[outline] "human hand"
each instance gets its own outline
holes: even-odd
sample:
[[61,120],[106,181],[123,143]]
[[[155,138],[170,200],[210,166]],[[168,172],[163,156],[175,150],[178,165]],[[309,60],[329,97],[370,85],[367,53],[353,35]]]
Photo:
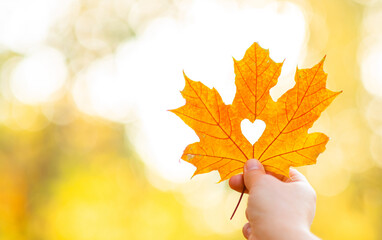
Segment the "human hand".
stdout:
[[281,240],[319,239],[311,233],[310,229],[315,213],[316,199],[316,195],[314,190],[303,175],[295,169],[290,169],[290,178],[285,178],[281,180],[265,172],[264,168],[259,161],[251,159],[246,162],[244,169],[244,174],[233,176],[229,181],[230,187],[236,191],[241,192],[245,186],[249,195],[246,216],[249,222],[243,226],[243,233],[244,237],[250,240],[272,240],[274,239]]

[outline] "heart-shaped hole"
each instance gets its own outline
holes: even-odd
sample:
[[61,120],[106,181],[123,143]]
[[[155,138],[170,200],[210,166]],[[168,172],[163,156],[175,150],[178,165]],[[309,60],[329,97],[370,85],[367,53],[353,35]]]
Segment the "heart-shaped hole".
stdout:
[[266,127],[266,125],[264,122],[264,121],[256,119],[252,124],[248,119],[244,119],[241,123],[241,129],[243,134],[251,144],[254,144],[260,138],[264,131]]

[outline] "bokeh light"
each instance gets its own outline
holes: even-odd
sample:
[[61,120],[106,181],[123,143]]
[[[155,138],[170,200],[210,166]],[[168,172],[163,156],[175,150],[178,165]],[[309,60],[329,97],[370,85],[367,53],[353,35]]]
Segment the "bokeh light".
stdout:
[[16,0],[14,1],[1,1],[0,6],[0,44],[5,46],[5,48],[18,52],[28,52],[32,48],[39,45],[45,41],[48,37],[50,29],[56,22],[65,15],[67,11],[71,10],[70,7],[73,1],[47,0],[37,0],[32,2],[27,0]]
[[10,87],[15,97],[21,102],[28,104],[34,104],[48,101],[60,96],[59,91],[64,85],[67,75],[67,71],[64,57],[62,55],[59,51],[51,48],[37,49],[35,52],[28,55],[15,66],[15,68],[10,79]]

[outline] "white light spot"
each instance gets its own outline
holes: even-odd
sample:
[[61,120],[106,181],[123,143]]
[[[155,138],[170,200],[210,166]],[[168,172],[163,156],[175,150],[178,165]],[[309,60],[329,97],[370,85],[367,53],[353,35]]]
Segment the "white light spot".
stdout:
[[64,1],[58,0],[35,0],[31,1],[27,0],[14,0],[10,1],[0,1],[0,45],[2,44],[11,49],[18,52],[26,52],[30,50],[28,49],[44,42],[49,32],[51,26],[62,16],[69,10],[73,0],[68,0]]
[[120,78],[119,74],[116,67],[114,57],[112,56],[108,56],[102,59],[94,61],[90,66],[79,73],[76,79],[73,89],[73,97],[78,107],[83,111],[91,115],[100,116],[113,121],[125,122],[129,120],[134,100],[130,93],[134,91],[131,87],[132,79],[126,78]]
[[376,96],[382,97],[382,43],[377,43],[367,48],[367,52],[363,54],[363,58],[361,60],[361,66],[362,82],[366,90],[370,93]]
[[29,55],[26,56],[15,68],[11,76],[10,83],[11,89],[15,97],[20,101],[27,104],[36,104],[52,100],[52,97],[58,97],[57,93],[64,84],[67,76],[67,70],[64,56],[57,50],[49,47],[45,47],[36,50]]

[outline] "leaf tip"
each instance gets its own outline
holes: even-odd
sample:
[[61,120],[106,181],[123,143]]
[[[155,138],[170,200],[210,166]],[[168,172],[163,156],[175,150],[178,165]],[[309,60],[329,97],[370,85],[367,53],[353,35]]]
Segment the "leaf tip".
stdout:
[[183,73],[183,75],[186,81],[187,82],[191,80],[186,74],[184,70],[182,71]]
[[195,178],[193,177],[199,174],[201,174],[199,170],[197,168],[196,170],[193,174],[190,179]]
[[342,93],[343,93],[343,90],[341,90],[337,92],[334,92],[334,97],[336,97]]
[[324,56],[319,63],[321,69],[323,69],[323,66],[327,55],[324,55]]
[[226,181],[221,179],[219,181],[214,184],[218,184],[224,181]]

